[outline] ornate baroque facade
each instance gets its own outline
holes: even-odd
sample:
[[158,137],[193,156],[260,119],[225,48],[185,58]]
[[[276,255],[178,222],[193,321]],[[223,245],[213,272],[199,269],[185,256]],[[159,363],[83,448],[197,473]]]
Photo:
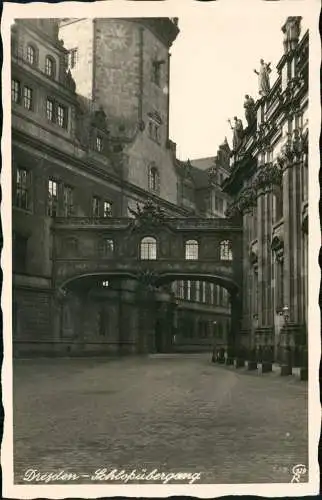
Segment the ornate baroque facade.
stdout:
[[256,351],[258,356],[283,362],[290,360],[296,364],[305,362],[307,347],[308,275],[308,57],[309,43],[308,32],[299,39],[301,18],[289,17],[282,29],[284,36],[284,53],[277,65],[278,77],[272,87],[254,103],[253,116],[231,158],[231,174],[224,184],[224,190],[232,196],[233,200],[226,215],[243,218],[243,310],[240,328],[240,342],[245,348]]

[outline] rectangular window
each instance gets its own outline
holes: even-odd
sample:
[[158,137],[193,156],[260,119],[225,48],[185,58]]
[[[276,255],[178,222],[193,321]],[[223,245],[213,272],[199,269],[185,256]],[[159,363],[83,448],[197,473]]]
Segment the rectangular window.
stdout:
[[184,281],[180,280],[179,283],[179,288],[178,292],[179,292],[178,294],[180,299],[184,299]]
[[52,217],[56,217],[58,214],[58,186],[57,182],[51,179],[49,179],[48,184],[48,198],[47,215]]
[[152,120],[150,120],[148,126],[149,137],[153,140],[158,143],[160,143],[160,124],[159,124]]
[[46,115],[48,120],[53,121],[54,121],[54,103],[51,99],[47,98],[46,105]]
[[102,152],[103,148],[103,138],[101,136],[97,135],[96,140],[96,149],[98,152]]
[[76,67],[77,62],[78,58],[78,49],[76,48],[72,48],[74,49],[69,50],[68,55],[68,68],[72,69]]
[[73,213],[73,188],[70,186],[65,185],[63,193],[64,193],[64,216],[66,217],[70,217]]
[[57,106],[57,123],[60,127],[65,128],[67,128],[67,111],[65,107],[59,104]]
[[15,206],[22,209],[27,210],[29,209],[29,200],[30,178],[30,173],[26,169],[17,167],[16,180],[15,202]]
[[31,110],[32,110],[33,102],[33,92],[31,88],[26,86],[24,87],[23,100],[23,104],[26,109]]
[[18,103],[20,102],[21,94],[21,86],[20,81],[13,79],[12,78],[11,87],[11,97],[13,102]]
[[191,282],[189,279],[187,282],[187,292],[186,296],[187,300],[189,300],[190,302],[191,298]]
[[13,233],[12,250],[13,248],[13,271],[18,273],[22,273],[26,272],[27,256],[27,242],[28,242],[27,238],[17,233]]
[[156,85],[160,86],[161,80],[161,73],[162,61],[153,61],[152,64],[152,80]]
[[97,197],[93,197],[92,202],[92,215],[95,217],[99,217],[100,215],[100,199]]
[[114,250],[114,241],[111,239],[105,239],[104,246],[104,252],[106,256],[111,256],[113,254]]
[[200,302],[200,281],[196,281],[195,284],[195,300],[198,302]]
[[108,201],[104,201],[103,208],[103,216],[106,217],[112,217],[112,203]]

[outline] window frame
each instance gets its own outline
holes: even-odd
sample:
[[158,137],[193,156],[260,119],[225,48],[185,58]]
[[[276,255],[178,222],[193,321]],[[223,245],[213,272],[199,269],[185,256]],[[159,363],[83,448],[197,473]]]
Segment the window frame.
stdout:
[[68,218],[72,216],[73,215],[74,207],[74,189],[71,185],[67,184],[64,184],[63,189],[63,203],[64,217]]
[[[69,110],[67,106],[59,101],[52,97],[47,95],[46,98],[46,104],[45,109],[46,113],[46,117],[50,123],[54,124],[64,130],[68,130],[68,112]],[[52,119],[48,114],[48,105],[50,102],[52,105]],[[63,114],[61,115],[60,111],[63,111]]]
[[231,240],[221,240],[219,246],[219,253],[220,261],[227,261],[231,262],[233,260],[232,245]]
[[151,80],[156,86],[161,87],[161,78],[162,72],[161,70],[163,62],[157,60],[153,60],[152,62],[151,73]]
[[[55,122],[60,128],[67,129],[68,127],[68,111],[66,106],[58,102],[56,102],[56,118]],[[61,110],[62,114],[60,112]]]
[[[112,217],[113,215],[112,211],[113,203],[107,200],[104,200],[103,203],[103,217],[106,218]],[[109,209],[110,210],[106,210],[108,205]]]
[[[56,62],[54,58],[50,55],[46,55],[45,60],[45,75],[49,77],[50,78],[54,79],[56,75]],[[52,64],[51,65],[51,71],[48,71],[48,63]]]
[[74,48],[68,50],[67,59],[67,65],[68,69],[72,69],[76,68],[78,61],[78,47],[74,47]]
[[[46,116],[49,121],[53,123],[55,123],[55,101],[52,99],[48,97],[46,99]],[[51,117],[48,116],[49,108],[48,109],[48,104],[51,104]]]
[[144,236],[140,241],[140,253],[139,251],[140,260],[157,260],[157,239],[153,236]]
[[92,197],[92,206],[91,204],[92,210],[92,217],[97,218],[99,218],[100,217],[101,207],[100,208],[101,202],[101,198],[95,195],[93,196]]
[[[24,85],[23,88],[23,108],[29,111],[33,111],[33,103],[34,105],[33,99],[33,95],[34,93],[33,88],[27,85]],[[29,103],[29,105],[26,105],[26,103]],[[26,96],[26,92],[27,90],[27,94]],[[28,94],[29,92],[29,96]]]
[[103,245],[104,252],[104,256],[113,256],[115,251],[115,241],[111,238],[104,238],[104,247]]
[[149,166],[148,179],[149,190],[155,193],[159,193],[160,189],[160,176],[159,171],[156,165],[154,164],[153,164]]
[[104,148],[104,141],[103,137],[99,134],[96,135],[95,146],[95,150],[100,153],[102,153]]
[[[14,200],[14,204],[15,208],[26,211],[31,211],[31,179],[32,181],[31,175],[31,171],[26,168],[21,166],[17,166],[15,172]],[[22,172],[24,173],[23,177],[25,180],[25,182],[19,182],[18,179]],[[24,204],[21,200],[25,199]]]
[[[34,44],[30,43],[29,42],[26,48],[26,62],[32,66],[36,66],[37,64],[37,50]],[[32,57],[30,59],[30,54],[32,53]],[[30,50],[32,51],[31,53]]]
[[185,241],[185,260],[199,260],[199,244],[198,240],[190,239]]
[[[12,78],[11,81],[11,101],[17,104],[21,104],[22,88],[21,81],[15,78]],[[18,87],[18,89],[14,88],[15,86],[16,83]],[[13,98],[14,95],[17,96],[17,99]]]
[[[47,191],[47,216],[52,217],[57,217],[59,214],[59,182],[55,179],[50,177],[48,180],[47,185],[48,190]],[[54,185],[55,187],[56,185],[56,194],[52,193]]]

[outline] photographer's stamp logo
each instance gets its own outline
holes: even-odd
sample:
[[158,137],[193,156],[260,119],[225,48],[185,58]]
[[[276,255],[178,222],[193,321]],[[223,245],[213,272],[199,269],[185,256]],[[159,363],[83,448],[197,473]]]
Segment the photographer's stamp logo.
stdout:
[[301,477],[306,475],[307,473],[307,468],[305,465],[301,464],[296,464],[298,465],[293,466],[292,471],[291,471],[293,476],[291,480],[291,483],[300,483],[301,481]]

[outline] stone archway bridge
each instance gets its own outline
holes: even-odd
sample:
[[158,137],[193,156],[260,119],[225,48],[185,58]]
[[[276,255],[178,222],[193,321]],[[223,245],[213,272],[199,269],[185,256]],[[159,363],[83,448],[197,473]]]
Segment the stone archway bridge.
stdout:
[[[76,280],[91,276],[131,278],[156,286],[178,279],[195,279],[214,282],[226,288],[232,294],[241,289],[242,273],[242,227],[232,219],[218,218],[177,218],[142,216],[134,218],[100,218],[82,217],[56,218],[53,229],[53,277],[56,290],[67,288]],[[153,237],[156,243],[156,256],[151,260],[141,258],[141,242],[144,237]],[[192,240],[198,243],[198,259],[186,259],[186,242]],[[230,257],[222,255],[222,243],[229,245]]]

